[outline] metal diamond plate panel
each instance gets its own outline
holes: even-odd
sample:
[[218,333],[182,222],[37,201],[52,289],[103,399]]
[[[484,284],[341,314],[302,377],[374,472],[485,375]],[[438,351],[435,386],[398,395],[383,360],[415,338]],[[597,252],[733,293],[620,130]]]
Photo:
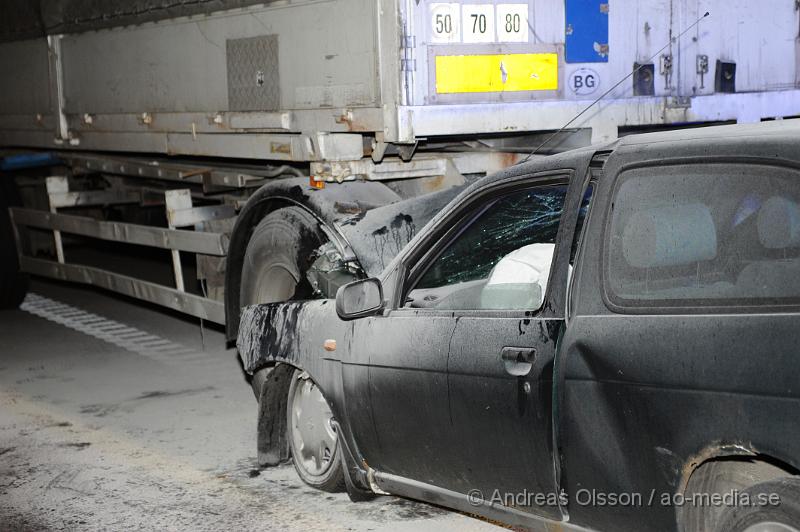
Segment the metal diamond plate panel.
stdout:
[[226,44],[227,62],[228,95],[229,111],[274,111],[280,108],[278,35],[263,36],[228,40]]

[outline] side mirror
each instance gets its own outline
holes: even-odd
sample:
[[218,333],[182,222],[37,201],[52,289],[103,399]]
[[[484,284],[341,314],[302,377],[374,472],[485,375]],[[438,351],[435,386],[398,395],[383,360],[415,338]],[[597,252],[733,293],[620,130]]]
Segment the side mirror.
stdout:
[[350,320],[374,314],[383,308],[384,304],[383,299],[383,292],[381,282],[375,278],[369,278],[349,283],[339,288],[336,297],[336,310],[339,317],[343,320]]

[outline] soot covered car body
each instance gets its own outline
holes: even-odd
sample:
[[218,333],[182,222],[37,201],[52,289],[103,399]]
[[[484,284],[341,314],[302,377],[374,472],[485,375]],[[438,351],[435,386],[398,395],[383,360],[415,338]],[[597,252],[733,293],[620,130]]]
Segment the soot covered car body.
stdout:
[[[341,446],[348,491],[355,500],[371,492],[387,492],[423,500],[527,528],[571,527],[616,530],[720,530],[766,519],[790,521],[796,517],[800,455],[800,355],[800,125],[794,120],[749,126],[729,126],[630,136],[610,144],[533,160],[484,179],[467,188],[415,236],[375,280],[360,281],[339,290],[338,298],[253,306],[244,309],[237,342],[246,372],[255,373],[264,367],[300,369],[319,386],[330,407]],[[733,489],[754,494],[776,491],[784,500],[778,509],[683,503],[694,494]],[[276,462],[286,456],[281,429],[273,427],[265,444]],[[277,400],[272,414],[286,416]],[[263,387],[278,386],[267,377]]]

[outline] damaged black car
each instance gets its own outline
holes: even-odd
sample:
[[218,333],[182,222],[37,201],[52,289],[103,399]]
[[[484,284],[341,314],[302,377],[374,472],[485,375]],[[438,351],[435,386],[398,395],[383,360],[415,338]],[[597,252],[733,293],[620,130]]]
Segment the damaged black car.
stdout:
[[[243,300],[237,345],[259,401],[259,460],[266,466],[292,459],[304,482],[324,490],[346,490],[354,502],[387,493],[426,501],[526,529],[740,531],[800,530],[800,355],[800,125],[796,120],[632,135],[612,143],[530,160],[467,186],[423,227],[408,227],[415,218],[397,208],[385,222],[385,240],[375,239],[369,269],[336,244],[347,236],[333,235],[299,206],[261,222],[305,228],[307,247],[290,254],[269,253],[270,245],[248,260],[270,265],[247,281],[258,298]],[[373,277],[369,272],[387,255],[392,255]]]

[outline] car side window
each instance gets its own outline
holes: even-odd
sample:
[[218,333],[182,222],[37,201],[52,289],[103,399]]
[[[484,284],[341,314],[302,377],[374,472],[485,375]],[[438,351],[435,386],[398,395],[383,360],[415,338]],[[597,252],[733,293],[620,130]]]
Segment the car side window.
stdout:
[[629,170],[620,174],[616,187],[605,251],[604,282],[610,302],[620,307],[744,307],[800,304],[800,186],[797,172],[790,169],[757,165],[720,164],[664,165]]
[[537,310],[543,303],[553,258],[558,227],[567,191],[567,185],[545,185],[512,192],[492,201],[439,255],[427,268],[407,294],[404,306],[408,308],[433,308],[447,310]]

